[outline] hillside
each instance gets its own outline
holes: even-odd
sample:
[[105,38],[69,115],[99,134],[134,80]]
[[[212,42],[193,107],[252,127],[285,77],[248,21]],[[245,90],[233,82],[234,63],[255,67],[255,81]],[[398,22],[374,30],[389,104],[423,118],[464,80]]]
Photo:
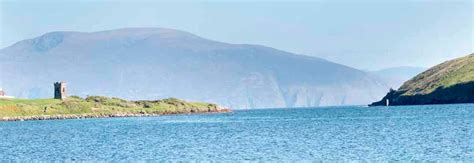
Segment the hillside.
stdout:
[[95,32],[51,32],[35,38],[21,41],[0,51],[1,83],[7,94],[22,98],[48,98],[52,96],[51,82],[60,81],[68,82],[70,93],[84,97],[88,95],[100,95],[111,96],[134,100],[139,99],[158,99],[172,97],[194,101],[204,101],[214,103],[235,109],[249,108],[298,107],[338,105],[356,105],[365,104],[380,98],[388,88],[383,81],[371,74],[349,67],[318,58],[299,55],[263,46],[243,44],[231,44],[209,40],[186,32],[171,29],[155,28],[128,28],[115,30]]
[[155,116],[169,114],[202,113],[219,112],[228,112],[229,110],[218,106],[214,104],[195,102],[188,102],[173,98],[151,101],[129,101],[117,98],[113,98],[98,96],[90,96],[85,99],[78,97],[71,97],[65,100],[51,99],[0,99],[0,121],[21,120],[33,120],[56,119],[89,118],[116,117],[147,116]]
[[398,90],[389,92],[381,101],[373,103],[372,105],[385,105],[386,99],[389,99],[391,105],[401,105],[424,104],[435,104],[458,103],[470,103],[474,102],[474,53],[467,56],[445,62],[433,67],[409,80],[402,85]]

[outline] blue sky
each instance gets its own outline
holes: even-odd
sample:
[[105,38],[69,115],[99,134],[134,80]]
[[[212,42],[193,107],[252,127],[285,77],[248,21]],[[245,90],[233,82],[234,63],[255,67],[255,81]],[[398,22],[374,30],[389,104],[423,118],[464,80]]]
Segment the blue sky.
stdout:
[[390,1],[291,1],[178,1],[112,1],[74,0],[54,1],[14,0],[0,0],[0,47],[4,48],[18,41],[38,36],[51,31],[96,31],[130,27],[160,27],[184,30],[209,39],[232,43],[259,44],[300,54],[320,57],[357,68],[371,70],[399,66],[429,67],[446,60],[472,53],[474,44],[473,19],[473,4],[471,0],[436,1],[420,0]]

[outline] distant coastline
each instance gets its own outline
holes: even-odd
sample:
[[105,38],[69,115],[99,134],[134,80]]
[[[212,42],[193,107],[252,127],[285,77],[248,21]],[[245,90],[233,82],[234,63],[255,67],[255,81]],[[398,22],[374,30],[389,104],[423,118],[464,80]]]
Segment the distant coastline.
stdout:
[[188,102],[183,100],[172,98],[153,101],[129,101],[117,98],[113,98],[100,96],[91,96],[85,99],[73,96],[65,100],[51,99],[0,99],[0,121],[17,121],[40,120],[51,120],[74,119],[97,118],[133,117],[151,117],[164,115],[187,114],[220,113],[231,112],[231,110],[214,104],[197,102]]

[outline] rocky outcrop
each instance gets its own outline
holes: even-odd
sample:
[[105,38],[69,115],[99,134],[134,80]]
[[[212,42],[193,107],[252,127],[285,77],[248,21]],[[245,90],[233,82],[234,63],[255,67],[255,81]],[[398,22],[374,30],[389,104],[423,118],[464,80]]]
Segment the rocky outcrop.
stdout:
[[474,103],[474,53],[467,56],[442,63],[416,76],[412,79],[406,82],[397,90],[392,90],[380,101],[372,103],[370,106],[377,106],[386,105],[386,101],[388,100],[390,105],[413,105],[436,104],[470,103]]
[[382,100],[371,104],[371,106],[381,106],[386,105],[386,100],[388,99],[390,105],[414,105],[437,104],[443,104],[466,103],[474,103],[474,82],[470,82],[466,83],[463,83],[448,87],[447,88],[441,87],[437,89],[431,93],[427,94],[408,95],[404,95],[404,92],[391,90]]

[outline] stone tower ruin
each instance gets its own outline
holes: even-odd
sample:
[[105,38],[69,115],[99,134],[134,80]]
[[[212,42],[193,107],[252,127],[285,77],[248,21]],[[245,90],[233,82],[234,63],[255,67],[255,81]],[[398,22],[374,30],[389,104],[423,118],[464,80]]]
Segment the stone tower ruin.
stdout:
[[63,100],[67,98],[66,86],[66,82],[55,82],[54,85],[54,97],[55,99],[59,99]]

